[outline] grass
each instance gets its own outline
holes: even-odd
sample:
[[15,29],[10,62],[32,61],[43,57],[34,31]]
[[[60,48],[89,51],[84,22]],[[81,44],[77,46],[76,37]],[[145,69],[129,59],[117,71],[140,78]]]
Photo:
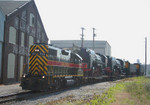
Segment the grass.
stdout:
[[[115,97],[115,101],[112,103],[109,104],[112,105],[150,105],[150,78],[148,78],[141,76],[142,77],[137,77],[131,78],[125,82],[123,81],[119,83],[117,83],[117,85],[111,88],[115,89],[114,90],[114,91],[112,95]],[[119,89],[118,91],[118,87],[119,85]]]
[[135,78],[131,78],[125,79],[117,83],[116,84],[116,85],[110,88],[101,95],[96,95],[95,93],[91,99],[90,99],[82,100],[84,99],[76,100],[72,98],[74,96],[69,96],[56,101],[52,101],[48,103],[45,104],[48,105],[150,105],[150,78],[142,77],[133,77]]
[[142,77],[135,77],[137,78],[133,78],[133,82],[129,83],[126,84],[125,87],[126,92],[130,93],[131,95],[137,99],[136,102],[137,100],[140,104],[141,105],[150,105],[150,78]]

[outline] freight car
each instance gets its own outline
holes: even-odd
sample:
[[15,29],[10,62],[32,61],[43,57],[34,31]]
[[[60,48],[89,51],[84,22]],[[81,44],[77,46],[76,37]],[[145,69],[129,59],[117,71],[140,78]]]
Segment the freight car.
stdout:
[[64,50],[50,45],[42,44],[35,44],[30,47],[30,55],[29,66],[29,70],[28,74],[23,74],[22,80],[21,81],[21,85],[22,89],[28,90],[32,90],[36,91],[41,90],[47,90],[51,88],[59,89],[60,88],[64,86],[78,84],[80,84],[83,78],[83,71],[81,68],[85,69],[83,68],[87,65],[83,65],[82,67],[81,61],[82,63],[82,58],[77,54],[72,52],[69,50]]
[[[92,79],[92,81],[95,80],[103,80],[101,79],[113,80],[113,78],[120,78],[121,75],[123,70],[122,71],[124,65],[122,60],[121,59],[117,59],[113,57],[105,56],[99,53],[94,53],[96,52],[90,49],[85,48],[81,48],[79,49],[77,50],[79,51],[75,51],[83,58],[83,63],[87,63],[88,70],[85,70],[84,73],[84,77],[88,77],[88,79]],[[122,66],[121,64],[122,62]]]
[[103,63],[101,57],[97,54],[93,50],[85,48],[81,48],[76,51],[74,52],[76,52],[82,57],[83,61],[82,60],[83,64],[87,65],[86,67],[88,68],[84,69],[83,68],[84,74],[84,81],[90,81],[88,82],[102,79],[103,71],[102,72]]
[[128,61],[126,61],[125,64],[125,70],[127,78],[129,76],[139,76],[144,74],[144,66],[142,64],[138,63],[131,63]]
[[103,75],[106,67],[107,67],[108,61],[107,56],[101,54],[99,53],[95,53],[100,56],[102,61],[102,69]]
[[108,77],[110,80],[117,79],[121,78],[121,76],[123,69],[122,71],[122,66],[120,60],[118,60],[114,57],[111,57],[107,56],[108,64],[107,62],[107,67],[105,69],[105,73]]

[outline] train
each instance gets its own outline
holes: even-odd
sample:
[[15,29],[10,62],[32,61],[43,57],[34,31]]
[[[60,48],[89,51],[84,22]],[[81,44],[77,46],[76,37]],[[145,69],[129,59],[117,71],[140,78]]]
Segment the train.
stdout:
[[[73,50],[65,50],[54,46],[49,44],[35,44],[30,46],[29,70],[28,73],[23,73],[20,86],[21,86],[23,90],[41,91],[45,91],[53,89],[59,89],[68,86],[78,86],[85,83],[90,83],[98,81],[114,80],[126,77],[133,75],[142,75],[141,68],[143,67],[139,64],[131,64],[130,62],[122,60],[123,59],[116,59],[115,57],[111,57],[103,55],[99,53],[95,53],[95,51],[87,48],[80,48]],[[130,67],[135,66],[134,70]]]

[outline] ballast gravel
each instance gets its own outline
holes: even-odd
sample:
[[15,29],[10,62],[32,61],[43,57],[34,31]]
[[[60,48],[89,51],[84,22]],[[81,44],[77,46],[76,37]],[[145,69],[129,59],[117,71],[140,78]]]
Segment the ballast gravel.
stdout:
[[11,105],[9,104],[14,105],[33,105],[44,104],[51,101],[59,101],[59,100],[68,96],[73,96],[72,98],[76,100],[81,99],[79,100],[84,99],[88,99],[92,98],[92,97],[94,94],[99,95],[101,94],[109,88],[115,85],[117,83],[115,82],[100,82],[102,83],[97,83],[89,85],[79,87],[75,88],[62,91],[53,93],[46,95],[34,98],[34,97],[31,99],[21,101],[17,102],[5,103],[5,105]]

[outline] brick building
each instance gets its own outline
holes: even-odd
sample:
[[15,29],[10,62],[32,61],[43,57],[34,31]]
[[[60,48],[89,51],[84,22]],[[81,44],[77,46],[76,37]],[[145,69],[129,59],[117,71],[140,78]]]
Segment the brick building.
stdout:
[[23,72],[27,72],[29,63],[29,46],[33,44],[34,43],[48,43],[48,38],[42,23],[39,13],[35,4],[34,0],[30,0],[16,1],[9,0],[5,1],[0,1],[0,7],[2,10],[4,14],[6,19],[4,25],[4,36],[3,49],[2,68],[1,73],[0,82],[5,84],[8,83],[16,82],[20,81],[20,77],[21,77]]

